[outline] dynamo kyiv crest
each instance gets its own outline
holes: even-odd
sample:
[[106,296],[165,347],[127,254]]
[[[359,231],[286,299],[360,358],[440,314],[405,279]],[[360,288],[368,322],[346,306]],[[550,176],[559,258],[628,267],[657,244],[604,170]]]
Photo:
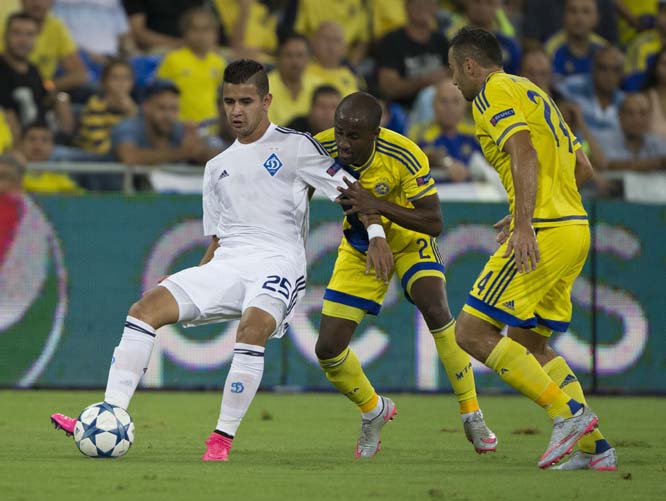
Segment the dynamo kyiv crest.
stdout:
[[279,158],[275,153],[272,153],[266,160],[263,164],[264,168],[268,171],[271,176],[275,175],[283,165],[282,161]]

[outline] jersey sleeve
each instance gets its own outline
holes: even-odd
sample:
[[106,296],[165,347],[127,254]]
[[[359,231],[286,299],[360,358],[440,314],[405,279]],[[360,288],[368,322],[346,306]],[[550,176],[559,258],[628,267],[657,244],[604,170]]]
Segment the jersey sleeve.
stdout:
[[330,157],[328,153],[318,141],[308,135],[303,135],[300,142],[297,161],[298,163],[298,175],[303,182],[326,195],[331,200],[335,200],[339,194],[337,188],[346,186],[343,180],[344,172],[341,165],[334,159]]
[[173,63],[174,59],[171,54],[167,54],[162,61],[157,70],[157,77],[161,79],[172,80],[176,77],[176,73],[175,68]]
[[403,191],[408,200],[413,201],[431,195],[436,194],[435,182],[431,175],[428,159],[425,153],[413,143],[400,152],[399,157],[404,160],[405,169],[401,169],[402,174],[400,183]]
[[479,128],[489,135],[501,151],[508,139],[517,132],[525,130],[529,131],[529,127],[525,116],[520,107],[520,102],[514,94],[513,88],[504,81],[498,83],[490,81],[481,91],[473,101],[473,113]]
[[220,201],[215,191],[212,176],[212,170],[210,162],[206,166],[203,181],[202,195],[203,215],[203,227],[205,236],[217,236],[217,230],[220,217],[220,210],[221,206]]

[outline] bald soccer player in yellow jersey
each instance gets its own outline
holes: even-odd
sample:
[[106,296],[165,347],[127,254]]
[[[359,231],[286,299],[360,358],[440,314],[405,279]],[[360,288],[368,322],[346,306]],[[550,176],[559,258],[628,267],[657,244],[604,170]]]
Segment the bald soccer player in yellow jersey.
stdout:
[[[496,451],[497,439],[486,425],[478,403],[469,355],[458,346],[455,340],[455,323],[448,306],[445,287],[444,267],[435,240],[443,228],[440,205],[426,156],[413,142],[401,135],[380,127],[381,107],[376,99],[367,93],[357,92],[346,97],[336,109],[334,127],[317,135],[317,139],[349,174],[348,188],[342,190],[339,201],[345,209],[344,233],[331,279],[326,290],[316,351],[321,367],[335,387],[357,406],[362,414],[362,425],[356,448],[356,458],[372,457],[379,451],[379,431],[396,413],[393,400],[377,394],[362,369],[359,360],[349,346],[354,331],[366,313],[378,315],[394,268],[407,296],[420,310],[434,338],[438,354],[458,399],[465,433],[478,453]],[[390,247],[388,262],[375,262],[376,246],[386,241]],[[375,219],[365,221],[367,229],[359,218],[359,212]]]
[[[616,452],[596,429],[597,417],[587,406],[580,383],[565,361],[548,346],[551,333],[566,331],[571,318],[572,308],[570,296],[572,284],[584,265],[590,244],[588,219],[577,187],[594,173],[580,145],[552,100],[544,91],[527,79],[502,72],[502,51],[494,35],[482,29],[463,28],[452,40],[449,56],[454,81],[466,99],[472,102],[477,135],[485,156],[498,172],[508,195],[512,221],[501,246],[490,258],[475,282],[457,322],[456,337],[461,347],[499,374],[503,380],[546,409],[553,422],[553,432],[547,449],[538,462],[540,468],[551,467],[571,451],[580,439],[579,450],[557,469],[616,470]],[[500,331],[507,324],[508,336],[501,336]]]

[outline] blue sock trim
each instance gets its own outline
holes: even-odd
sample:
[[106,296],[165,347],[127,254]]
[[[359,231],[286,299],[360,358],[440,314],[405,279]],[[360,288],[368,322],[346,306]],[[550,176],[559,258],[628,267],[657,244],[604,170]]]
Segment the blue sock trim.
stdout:
[[595,442],[595,454],[600,454],[604,452],[605,452],[611,448],[611,445],[604,439],[600,439]]
[[583,408],[583,404],[582,404],[577,401],[573,399],[570,399],[567,403],[572,414],[573,415],[575,415],[579,410]]

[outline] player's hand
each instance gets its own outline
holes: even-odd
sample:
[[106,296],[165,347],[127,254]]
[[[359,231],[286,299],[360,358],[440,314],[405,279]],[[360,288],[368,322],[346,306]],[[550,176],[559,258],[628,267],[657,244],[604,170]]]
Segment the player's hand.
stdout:
[[341,194],[337,197],[336,202],[346,207],[345,215],[349,215],[355,213],[360,212],[365,214],[380,213],[380,199],[375,197],[361,186],[359,182],[353,182],[345,176],[343,179],[348,188],[338,187],[337,189]]
[[504,243],[509,238],[510,234],[510,226],[512,219],[512,215],[510,214],[498,221],[492,226],[498,232],[496,236],[496,240],[500,245]]
[[520,272],[528,273],[535,270],[540,259],[540,254],[535,232],[532,226],[528,224],[523,226],[515,226],[507,245],[507,249],[503,257],[509,257],[514,251],[516,268]]
[[365,275],[368,275],[373,268],[375,271],[375,277],[385,283],[388,283],[393,271],[394,261],[393,255],[390,247],[385,238],[374,238],[370,240],[367,254]]

